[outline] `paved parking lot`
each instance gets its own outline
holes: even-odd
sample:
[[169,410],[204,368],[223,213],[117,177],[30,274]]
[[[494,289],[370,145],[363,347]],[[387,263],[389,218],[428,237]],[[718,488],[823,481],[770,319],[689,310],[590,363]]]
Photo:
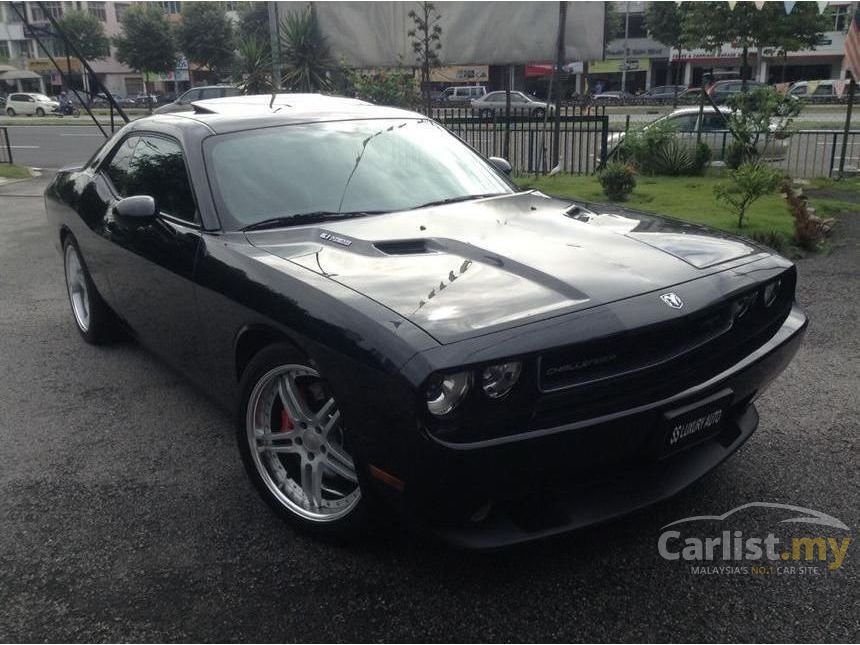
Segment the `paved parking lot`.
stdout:
[[[247,483],[234,444],[231,422],[178,376],[132,342],[99,349],[85,345],[73,328],[63,288],[62,266],[45,226],[40,182],[22,182],[0,189],[0,641],[156,640],[351,641],[523,640],[528,641],[858,641],[859,634],[857,546],[852,544],[841,570],[818,576],[691,575],[689,566],[660,559],[655,545],[662,526],[686,516],[721,513],[750,501],[778,502],[816,509],[840,519],[855,533],[858,527],[858,431],[860,427],[860,306],[860,226],[852,222],[831,254],[800,262],[799,299],[813,320],[805,344],[794,363],[760,401],[761,428],[729,462],[676,498],[627,519],[544,543],[495,554],[460,553],[398,532],[351,548],[324,545],[298,535],[271,514]],[[750,517],[744,527],[747,534],[769,526],[761,517]]]

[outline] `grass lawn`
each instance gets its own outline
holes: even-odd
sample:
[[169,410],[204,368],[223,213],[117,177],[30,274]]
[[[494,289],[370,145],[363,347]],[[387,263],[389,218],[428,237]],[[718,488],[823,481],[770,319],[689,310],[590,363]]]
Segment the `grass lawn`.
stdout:
[[28,168],[24,166],[13,164],[0,163],[0,178],[11,179],[25,179],[31,176]]
[[[793,220],[786,203],[779,193],[763,197],[747,210],[744,229],[737,229],[737,220],[726,206],[717,203],[713,191],[713,186],[722,179],[714,171],[702,177],[659,177],[637,176],[636,188],[626,201],[618,204],[635,209],[663,214],[748,236],[754,233],[765,233],[778,232],[790,240],[793,236]],[[536,188],[549,195],[587,201],[608,203],[596,176],[558,175],[551,177],[519,176],[517,183],[524,188]]]

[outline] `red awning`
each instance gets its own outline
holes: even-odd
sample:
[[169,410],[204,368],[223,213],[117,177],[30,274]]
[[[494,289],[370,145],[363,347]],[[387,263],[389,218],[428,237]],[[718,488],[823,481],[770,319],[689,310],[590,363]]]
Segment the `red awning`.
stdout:
[[538,77],[551,76],[553,72],[554,66],[551,62],[544,64],[534,64],[526,65],[525,70],[525,77]]

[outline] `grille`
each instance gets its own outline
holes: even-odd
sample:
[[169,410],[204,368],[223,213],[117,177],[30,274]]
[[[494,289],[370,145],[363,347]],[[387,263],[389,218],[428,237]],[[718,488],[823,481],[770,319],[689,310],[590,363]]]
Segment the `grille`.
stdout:
[[[790,312],[794,290],[794,276],[784,273],[778,297],[770,307],[763,306],[761,287],[719,304],[696,315],[651,328],[606,338],[598,342],[563,348],[543,355],[539,364],[539,386],[543,393],[536,403],[529,426],[530,430],[551,427],[638,406],[673,395],[718,374],[736,363],[762,345],[776,333]],[[755,298],[743,316],[736,318],[739,297],[755,294]]]

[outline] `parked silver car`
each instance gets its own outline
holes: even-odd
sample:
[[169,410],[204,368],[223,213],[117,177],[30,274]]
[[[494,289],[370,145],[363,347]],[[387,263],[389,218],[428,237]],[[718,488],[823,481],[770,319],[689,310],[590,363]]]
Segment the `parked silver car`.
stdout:
[[240,91],[237,87],[222,85],[217,86],[207,86],[197,87],[190,89],[178,97],[174,102],[163,105],[155,109],[154,112],[159,114],[192,111],[191,103],[201,100],[211,99],[241,95]]
[[[527,115],[538,118],[543,117],[547,111],[547,103],[536,98],[519,91],[510,91],[511,111],[512,115]],[[482,97],[471,101],[472,109],[477,110],[480,116],[485,118],[492,117],[498,114],[504,114],[506,107],[506,91],[493,91]],[[548,112],[554,113],[554,109],[551,105]]]
[[[733,136],[729,130],[725,119],[732,111],[727,107],[721,105],[720,110],[723,116],[716,114],[712,107],[703,111],[701,124],[702,140],[711,147],[713,160],[723,160],[724,152],[733,141]],[[658,123],[666,123],[672,126],[680,140],[692,147],[696,146],[698,126],[699,107],[686,107],[677,109],[666,115],[644,126],[646,129]],[[762,136],[758,139],[757,148],[761,157],[767,160],[777,160],[786,157],[788,139]],[[612,151],[619,145],[625,136],[624,132],[611,133],[608,139],[608,150]],[[778,126],[775,119],[770,129],[775,130]]]

